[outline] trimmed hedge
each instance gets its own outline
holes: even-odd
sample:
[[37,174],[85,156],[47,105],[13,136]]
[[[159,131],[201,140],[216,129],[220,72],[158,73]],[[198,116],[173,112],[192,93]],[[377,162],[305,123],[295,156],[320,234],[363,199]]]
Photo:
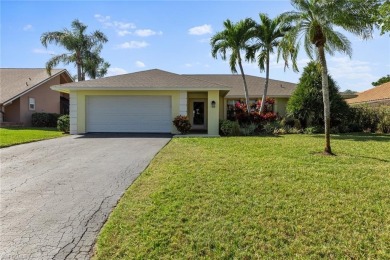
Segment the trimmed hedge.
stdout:
[[52,113],[33,113],[32,116],[32,126],[37,127],[57,127],[57,121],[60,116],[60,114]]

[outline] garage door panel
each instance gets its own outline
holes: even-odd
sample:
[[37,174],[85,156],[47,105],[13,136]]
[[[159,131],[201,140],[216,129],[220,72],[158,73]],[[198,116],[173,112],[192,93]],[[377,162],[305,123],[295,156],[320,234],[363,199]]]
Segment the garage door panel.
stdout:
[[86,128],[87,132],[135,132],[166,133],[171,132],[172,125],[171,112],[171,96],[86,96]]

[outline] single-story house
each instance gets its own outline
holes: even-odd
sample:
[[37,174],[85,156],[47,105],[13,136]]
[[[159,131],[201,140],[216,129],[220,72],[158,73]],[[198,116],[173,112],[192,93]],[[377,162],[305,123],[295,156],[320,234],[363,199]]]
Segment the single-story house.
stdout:
[[363,92],[359,93],[357,97],[349,99],[346,100],[348,104],[352,105],[367,104],[372,106],[385,105],[390,105],[390,82],[388,82],[375,87],[374,87]]
[[[70,134],[81,134],[91,132],[130,132],[165,133],[177,133],[171,121],[178,115],[188,115],[194,129],[204,131],[211,135],[219,135],[219,120],[226,118],[228,106],[244,98],[242,80],[241,75],[181,75],[156,69],[97,79],[52,86],[53,90],[69,93],[70,99]],[[287,101],[295,88],[296,84],[275,80],[269,80],[268,96],[275,99],[274,112],[285,115]],[[264,78],[252,76],[247,76],[250,100],[254,102],[261,98],[264,85]]]
[[7,125],[18,124],[20,125],[31,126],[31,120],[33,112],[42,112],[64,114],[68,113],[69,94],[51,90],[50,86],[73,82],[73,79],[65,69],[53,69],[51,77],[44,68],[1,68],[0,71],[0,125]]

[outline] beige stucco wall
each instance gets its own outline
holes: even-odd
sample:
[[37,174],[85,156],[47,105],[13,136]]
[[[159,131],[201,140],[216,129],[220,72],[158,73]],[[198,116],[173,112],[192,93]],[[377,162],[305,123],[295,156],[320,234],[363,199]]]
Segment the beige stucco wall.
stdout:
[[274,112],[278,113],[282,117],[286,115],[286,109],[288,101],[288,98],[275,98],[274,111]]
[[211,135],[219,135],[219,112],[220,104],[219,93],[218,89],[213,91],[208,91],[208,102],[210,105],[211,101],[215,101],[217,105],[213,108],[212,109],[211,104],[208,110],[208,134]]

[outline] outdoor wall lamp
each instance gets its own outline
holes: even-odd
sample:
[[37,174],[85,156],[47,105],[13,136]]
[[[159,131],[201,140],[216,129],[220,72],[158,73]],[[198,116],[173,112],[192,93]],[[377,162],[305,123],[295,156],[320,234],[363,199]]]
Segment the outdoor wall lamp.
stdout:
[[212,108],[215,108],[216,104],[217,103],[213,100],[212,102],[211,100],[211,104]]

